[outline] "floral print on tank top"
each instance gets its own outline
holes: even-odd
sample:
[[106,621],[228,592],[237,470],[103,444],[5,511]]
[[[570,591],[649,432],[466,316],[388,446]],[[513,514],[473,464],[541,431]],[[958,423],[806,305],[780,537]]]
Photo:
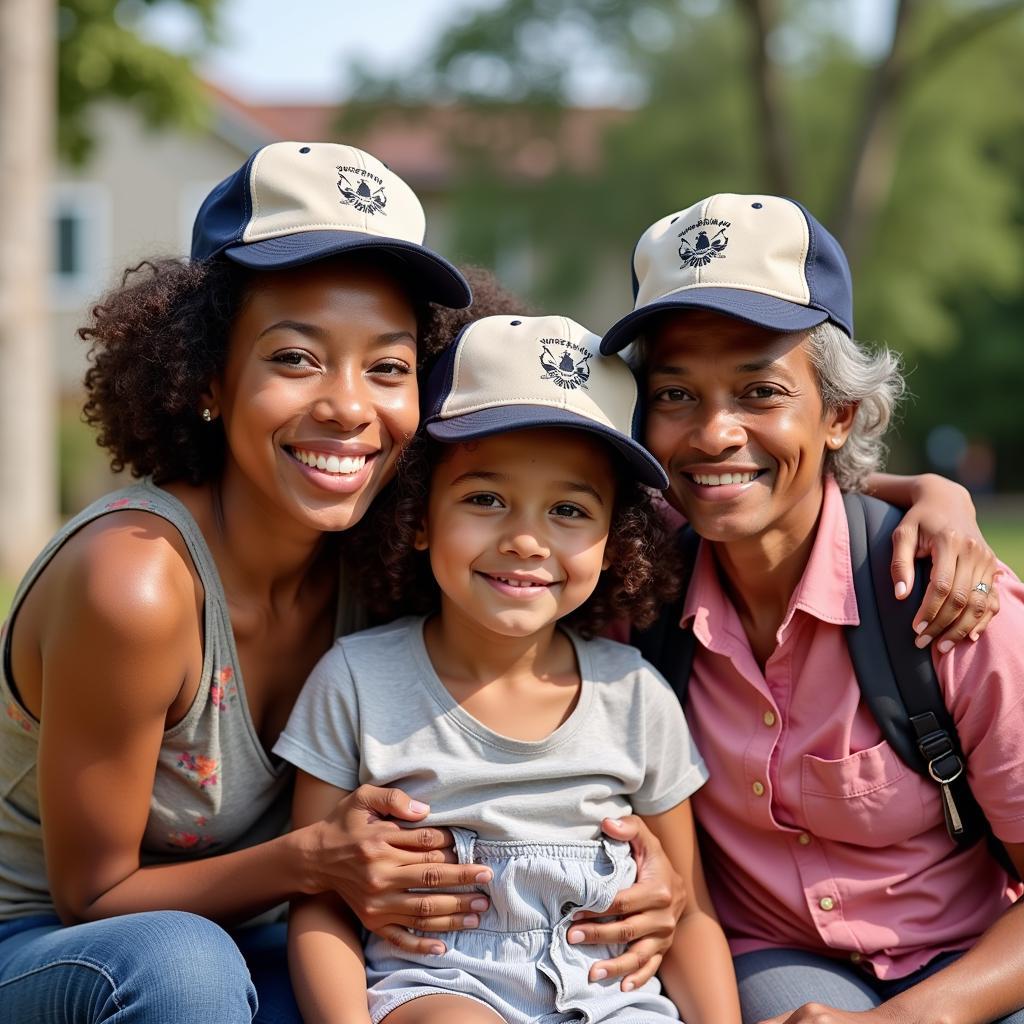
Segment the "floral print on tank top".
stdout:
[[[219,841],[214,837],[201,831],[182,830],[174,830],[168,834],[167,841],[169,846],[179,849],[196,850],[209,850],[219,845]],[[197,829],[203,829],[208,823],[207,817],[203,815],[198,815],[194,818]]]
[[221,712],[225,711],[238,700],[237,685],[234,679],[234,670],[230,665],[220,669],[217,675],[217,682],[211,686],[211,701]]

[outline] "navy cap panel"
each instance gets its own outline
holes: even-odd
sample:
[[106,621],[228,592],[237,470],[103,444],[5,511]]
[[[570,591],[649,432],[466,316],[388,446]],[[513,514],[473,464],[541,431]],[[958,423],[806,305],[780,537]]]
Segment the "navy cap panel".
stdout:
[[847,259],[838,241],[806,209],[801,203],[791,200],[802,210],[807,218],[810,242],[805,271],[810,294],[810,304],[828,312],[828,317],[852,337],[853,333],[852,278]]
[[251,213],[248,183],[251,167],[259,151],[255,151],[246,161],[241,168],[220,182],[203,201],[194,222],[190,258],[196,261],[208,259],[223,251],[227,246],[240,242]]
[[442,353],[430,371],[422,388],[421,405],[421,416],[424,421],[440,415],[444,403],[450,394],[454,385],[454,377],[460,342],[471,324],[467,324],[460,331],[456,338]]

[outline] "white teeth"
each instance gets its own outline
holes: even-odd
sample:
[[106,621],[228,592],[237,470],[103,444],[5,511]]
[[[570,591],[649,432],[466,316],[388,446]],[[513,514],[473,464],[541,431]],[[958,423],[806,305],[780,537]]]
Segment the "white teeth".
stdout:
[[707,474],[689,474],[696,483],[705,486],[717,486],[731,484],[747,483],[753,480],[757,474],[756,472],[747,472],[743,473]]
[[299,461],[308,466],[330,474],[339,475],[349,475],[357,472],[362,469],[366,461],[366,455],[351,457],[330,456],[293,447],[292,452]]
[[538,581],[514,579],[506,577],[496,576],[494,578],[499,581],[516,588],[526,588],[546,585]]

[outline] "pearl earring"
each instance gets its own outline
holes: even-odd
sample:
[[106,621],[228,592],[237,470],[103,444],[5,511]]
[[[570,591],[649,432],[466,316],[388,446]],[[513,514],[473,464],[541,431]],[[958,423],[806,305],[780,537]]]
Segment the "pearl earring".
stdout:
[[212,422],[212,414],[210,408],[203,408],[201,416],[204,422],[208,423]]

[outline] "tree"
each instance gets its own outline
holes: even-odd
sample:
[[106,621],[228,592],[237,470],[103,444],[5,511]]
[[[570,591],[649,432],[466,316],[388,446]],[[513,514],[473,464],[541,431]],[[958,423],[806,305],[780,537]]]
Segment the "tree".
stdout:
[[[195,55],[172,53],[147,40],[140,30],[140,23],[149,9],[168,4],[168,0],[59,0],[57,13],[58,141],[60,155],[76,163],[86,160],[93,143],[89,115],[94,105],[113,99],[131,104],[153,126],[173,125],[188,129],[198,129],[206,124],[207,106],[202,85],[192,69]],[[216,36],[216,16],[222,0],[173,0],[175,6],[189,8],[198,22],[201,39],[208,43]]]
[[53,89],[52,21],[55,8],[42,0],[1,0],[0,5],[0,283],[0,573],[15,574],[45,539],[55,515],[56,494],[53,374],[46,303],[49,264],[48,237],[43,226],[48,220],[48,186],[52,161]]
[[[955,277],[1012,285],[1004,255],[1014,228],[1013,194],[1005,173],[989,157],[994,140],[1022,132],[1024,111],[1020,104],[993,104],[992,96],[1016,96],[1024,55],[1023,0],[949,0],[924,4],[917,0],[894,0],[890,43],[878,58],[870,61],[852,47],[834,0],[652,0],[627,6],[606,0],[509,0],[476,12],[444,34],[421,68],[404,69],[401,79],[363,78],[354,109],[415,103],[416,96],[431,95],[499,118],[513,106],[533,112],[536,134],[556,142],[587,74],[601,66],[613,90],[633,89],[630,117],[607,122],[605,160],[585,173],[563,168],[543,180],[519,181],[503,172],[507,156],[452,140],[463,157],[459,192],[470,196],[460,238],[481,256],[481,198],[489,192],[496,208],[509,203],[530,227],[539,229],[555,264],[554,283],[539,299],[563,292],[572,275],[563,272],[559,238],[584,239],[584,247],[627,246],[654,217],[708,191],[741,188],[801,196],[839,236],[858,273],[869,334],[884,325],[909,347],[951,341],[954,330],[944,307],[944,287]],[[937,276],[900,277],[901,293],[911,284],[913,316],[893,316],[899,304],[877,270],[878,250],[886,251],[890,268],[919,260],[915,240],[935,235],[926,224],[937,208],[970,204],[977,226],[974,243],[946,252]],[[895,208],[909,181],[915,182],[918,214]],[[900,224],[902,244],[885,231],[889,222]]]
[[[564,307],[582,291],[592,271],[608,254],[622,266],[638,234],[657,217],[716,191],[771,192],[798,196],[839,236],[854,264],[857,332],[914,356],[977,358],[988,338],[965,336],[964,298],[990,303],[1011,329],[1014,297],[1024,293],[1024,210],[1019,187],[1024,159],[1024,55],[1024,2],[1014,0],[892,0],[890,33],[881,53],[870,57],[853,46],[842,16],[854,6],[829,0],[648,0],[630,5],[604,0],[509,0],[477,11],[447,32],[420,68],[404,69],[401,80],[364,79],[355,107],[416,108],[416,95],[435,95],[492,122],[524,109],[532,115],[534,137],[559,146],[579,99],[613,95],[624,109],[607,118],[601,159],[584,168],[566,166],[532,178],[508,172],[511,147],[474,146],[464,130],[451,141],[462,171],[455,190],[455,250],[492,264],[509,222],[535,241],[543,259],[529,296],[542,305]],[[922,394],[907,416],[917,422],[940,414],[930,394]],[[1005,367],[1005,357],[992,357],[984,365]],[[991,322],[973,311],[971,323]]]
[[[136,32],[138,16],[161,0],[60,0],[0,0],[0,576],[17,577],[52,531],[57,511],[55,432],[56,392],[47,307],[50,262],[49,193],[56,138],[65,157],[78,162],[87,158],[91,142],[89,111],[100,100],[115,99],[134,104],[153,124],[199,125],[203,113],[202,91],[186,57],[168,55]],[[219,0],[184,0],[197,14],[209,35]]]

